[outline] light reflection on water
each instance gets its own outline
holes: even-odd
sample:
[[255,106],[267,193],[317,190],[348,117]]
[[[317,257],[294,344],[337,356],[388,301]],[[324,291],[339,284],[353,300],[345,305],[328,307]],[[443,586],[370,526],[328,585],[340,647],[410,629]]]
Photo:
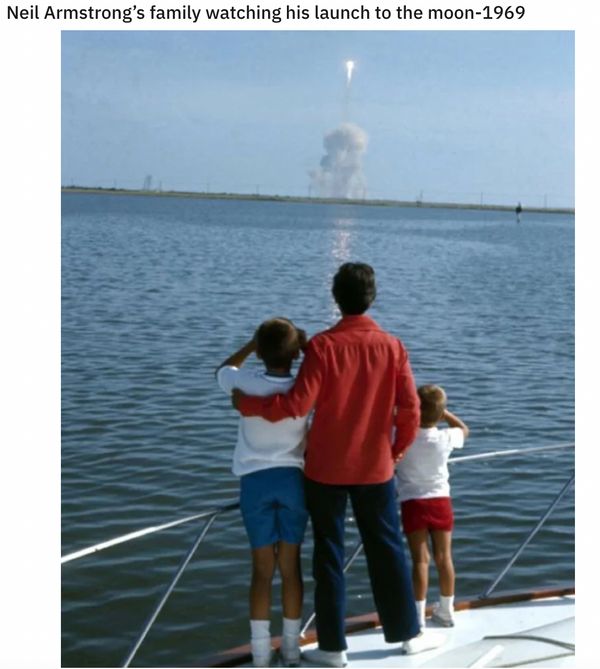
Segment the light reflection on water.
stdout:
[[[311,334],[333,324],[339,315],[330,297],[331,278],[340,263],[353,259],[372,263],[378,274],[378,298],[371,315],[405,342],[418,383],[436,382],[446,386],[451,406],[472,428],[468,451],[477,452],[568,441],[573,439],[573,217],[526,215],[517,229],[511,213],[186,200],[66,194],[63,198],[63,393],[63,553],[150,525],[158,524],[237,499],[237,482],[229,470],[237,418],[214,383],[213,368],[242,343],[260,321],[277,313],[290,317]],[[121,661],[200,528],[195,524],[165,531],[63,567],[63,666],[112,666]],[[522,458],[470,463],[453,469],[452,483],[457,519],[455,547],[459,596],[478,594],[488,583],[557,492],[572,468],[572,453],[559,452]],[[201,655],[245,642],[249,555],[239,517],[234,512],[217,521],[154,626],[135,663],[151,666],[194,666]],[[548,585],[573,578],[573,497],[571,493],[510,573],[505,587]],[[349,616],[372,610],[364,559],[360,557],[348,578]],[[310,601],[310,532],[303,553],[309,613]],[[358,539],[352,523],[348,522],[349,547]]]
[[[353,237],[351,228],[354,223],[353,219],[345,218],[336,218],[333,222],[333,242],[331,250],[331,255],[334,262],[331,270],[328,276],[329,283],[331,284],[336,268],[343,263],[350,262],[352,258],[352,245]],[[332,323],[340,318],[340,312],[335,302],[331,299],[330,314],[330,319]]]
[[352,227],[355,222],[351,219],[334,219],[334,243],[332,249],[332,258],[336,261],[336,265],[340,265],[351,260],[352,254],[352,244],[353,238]]

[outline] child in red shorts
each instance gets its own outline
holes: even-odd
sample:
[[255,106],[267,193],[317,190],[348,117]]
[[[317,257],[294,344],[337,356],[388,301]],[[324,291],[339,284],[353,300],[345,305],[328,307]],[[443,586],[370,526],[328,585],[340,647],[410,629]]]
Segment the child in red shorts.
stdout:
[[[446,627],[454,625],[454,597],[455,575],[451,552],[451,541],[453,525],[453,514],[449,484],[448,459],[453,448],[462,448],[469,433],[469,428],[446,408],[447,399],[445,391],[440,386],[426,385],[418,388],[421,405],[421,423],[416,439],[396,466],[399,496],[401,502],[402,522],[409,546],[413,565],[412,574],[416,603],[421,627],[425,628],[425,614],[430,556],[429,543],[430,538],[435,562],[439,576],[440,599],[433,609],[432,620]],[[439,429],[436,424],[443,419],[449,427]]]

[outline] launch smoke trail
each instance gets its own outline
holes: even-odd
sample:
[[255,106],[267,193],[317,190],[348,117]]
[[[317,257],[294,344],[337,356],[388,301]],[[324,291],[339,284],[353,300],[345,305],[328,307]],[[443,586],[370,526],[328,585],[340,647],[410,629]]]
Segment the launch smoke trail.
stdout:
[[352,73],[355,65],[354,61],[350,60],[349,60],[344,64],[346,65],[347,79],[347,87],[350,87],[352,77]]
[[355,64],[352,60],[345,61],[346,73],[346,83],[344,95],[344,107],[343,120],[348,122],[349,118],[350,96],[350,91],[352,79],[352,75]]
[[355,65],[354,60],[346,60],[345,64],[346,72],[346,84],[344,98],[344,122],[337,128],[327,133],[324,137],[325,154],[321,159],[319,168],[312,170],[309,174],[311,181],[311,192],[315,192],[321,197],[358,199],[366,197],[366,188],[362,168],[362,157],[366,150],[367,144],[367,135],[365,131],[355,124],[349,122],[348,114],[352,76]]
[[337,128],[327,133],[323,139],[325,154],[321,159],[319,168],[310,172],[311,186],[320,197],[349,198],[364,198],[366,194],[366,187],[362,169],[362,157],[366,150],[368,138],[366,132],[356,125],[351,123],[344,123]]

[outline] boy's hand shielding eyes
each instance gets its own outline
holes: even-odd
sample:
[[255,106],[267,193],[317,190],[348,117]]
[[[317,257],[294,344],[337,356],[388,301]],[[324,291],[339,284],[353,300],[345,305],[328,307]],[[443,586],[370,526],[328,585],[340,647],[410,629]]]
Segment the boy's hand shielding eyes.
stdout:
[[233,388],[231,398],[232,406],[235,410],[239,410],[238,406],[240,398],[245,394],[240,390],[237,388]]
[[298,333],[300,350],[304,352],[308,344],[308,338],[306,334],[305,330],[304,330],[300,328],[296,328]]

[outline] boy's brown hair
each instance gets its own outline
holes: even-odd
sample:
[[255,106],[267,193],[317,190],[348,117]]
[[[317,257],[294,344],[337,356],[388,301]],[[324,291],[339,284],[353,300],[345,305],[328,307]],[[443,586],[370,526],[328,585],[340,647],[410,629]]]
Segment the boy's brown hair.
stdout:
[[306,345],[306,335],[304,331],[298,328],[289,319],[278,317],[263,322],[256,330],[255,336],[257,356],[263,361],[268,368],[289,368],[293,360],[297,358],[300,352]]
[[421,404],[421,427],[433,427],[439,422],[443,415],[447,404],[447,397],[445,392],[440,386],[430,384],[419,387],[417,390]]

